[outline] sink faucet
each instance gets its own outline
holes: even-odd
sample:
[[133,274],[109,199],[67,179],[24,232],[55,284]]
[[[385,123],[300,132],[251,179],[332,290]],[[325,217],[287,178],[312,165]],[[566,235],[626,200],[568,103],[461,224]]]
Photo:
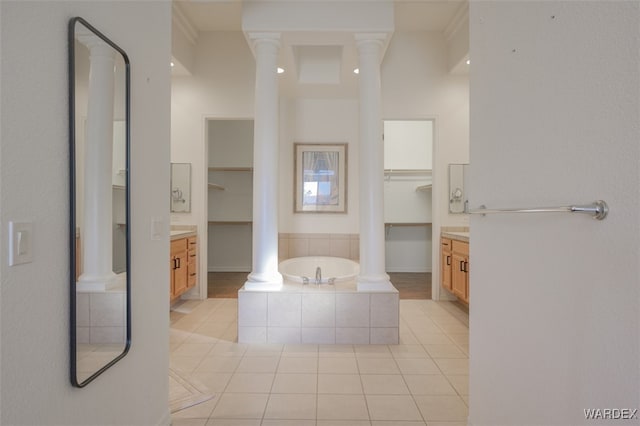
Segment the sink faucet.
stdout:
[[318,266],[316,269],[315,277],[315,281],[316,285],[320,284],[322,279],[321,274],[321,268]]

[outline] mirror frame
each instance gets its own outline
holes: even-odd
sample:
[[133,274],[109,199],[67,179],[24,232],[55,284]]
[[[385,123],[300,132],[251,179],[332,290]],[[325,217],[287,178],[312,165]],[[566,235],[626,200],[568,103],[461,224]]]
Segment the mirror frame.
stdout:
[[[68,60],[69,90],[68,94],[69,114],[69,160],[70,220],[69,237],[70,259],[69,279],[70,302],[70,381],[73,386],[81,388],[85,386],[125,356],[129,351],[131,344],[131,274],[130,261],[131,257],[130,210],[130,63],[127,54],[117,45],[81,17],[74,17],[69,20],[68,31]],[[75,148],[76,150],[75,117],[75,27],[79,22],[121,55],[125,65],[125,176],[126,188],[125,192],[126,242],[126,302],[125,306],[126,324],[125,346],[122,352],[83,381],[78,382],[77,371],[77,334],[76,279],[75,275],[76,267],[76,177],[75,173],[76,163]]]
[[[448,214],[467,214],[468,206],[467,188],[465,186],[466,179],[465,175],[467,171],[468,163],[452,163],[448,165]],[[459,167],[460,167],[462,175],[462,182],[461,187],[457,187],[456,190],[460,190],[461,192],[458,200],[454,198],[454,194],[452,186],[452,179],[453,167]],[[456,211],[452,210],[452,203],[455,201],[459,201],[461,205],[462,209],[460,211]]]

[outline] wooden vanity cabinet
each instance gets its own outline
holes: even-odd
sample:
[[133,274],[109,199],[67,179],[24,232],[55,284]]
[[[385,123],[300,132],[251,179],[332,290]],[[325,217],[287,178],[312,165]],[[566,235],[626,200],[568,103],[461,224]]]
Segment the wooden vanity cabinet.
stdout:
[[469,304],[469,282],[468,278],[469,266],[469,244],[466,242],[452,240],[452,254],[451,277],[451,285],[453,294],[466,303]]
[[187,238],[187,254],[188,258],[187,269],[187,289],[194,287],[197,283],[197,237],[193,236]]
[[191,236],[189,237],[179,238],[171,241],[170,258],[170,299],[174,300],[197,284],[197,236]]
[[187,239],[183,238],[171,241],[170,274],[171,279],[170,298],[172,300],[176,298],[186,291],[188,279],[187,273],[188,265],[188,260]]
[[451,270],[452,260],[452,240],[447,238],[441,238],[441,253],[440,260],[441,282],[442,287],[452,292]]

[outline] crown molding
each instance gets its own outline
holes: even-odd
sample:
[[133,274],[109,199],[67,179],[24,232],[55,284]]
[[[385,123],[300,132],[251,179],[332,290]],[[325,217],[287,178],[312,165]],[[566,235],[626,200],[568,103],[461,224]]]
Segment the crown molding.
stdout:
[[181,30],[191,44],[195,46],[197,42],[198,36],[198,32],[195,27],[179,6],[177,2],[172,2],[172,22],[177,28]]
[[465,0],[461,5],[445,28],[443,32],[444,36],[447,41],[450,41],[463,25],[468,22],[469,14],[469,2]]

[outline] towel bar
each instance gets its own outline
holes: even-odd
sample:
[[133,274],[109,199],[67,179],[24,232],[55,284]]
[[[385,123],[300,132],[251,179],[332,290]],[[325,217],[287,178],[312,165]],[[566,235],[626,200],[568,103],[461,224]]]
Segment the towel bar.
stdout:
[[609,210],[607,203],[602,200],[598,200],[588,205],[577,205],[553,207],[525,208],[499,209],[487,209],[486,206],[482,205],[477,209],[468,211],[469,214],[479,214],[483,215],[501,213],[541,213],[558,212],[581,213],[591,214],[593,219],[602,220],[606,218]]

